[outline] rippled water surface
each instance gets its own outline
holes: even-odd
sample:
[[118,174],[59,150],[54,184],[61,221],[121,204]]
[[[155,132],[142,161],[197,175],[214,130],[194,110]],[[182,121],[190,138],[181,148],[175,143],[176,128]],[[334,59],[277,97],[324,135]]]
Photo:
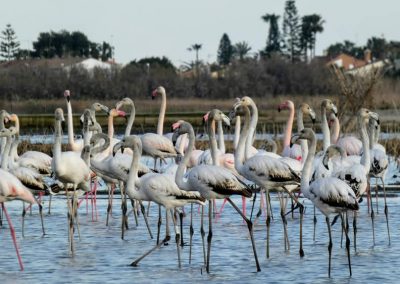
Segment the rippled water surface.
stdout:
[[[333,226],[334,236],[332,278],[327,277],[328,258],[327,245],[327,231],[324,217],[318,214],[317,237],[314,243],[312,235],[312,205],[305,200],[306,214],[304,222],[304,243],[305,257],[301,259],[298,254],[298,216],[296,211],[294,218],[288,217],[289,238],[291,243],[290,252],[284,252],[283,241],[282,224],[279,214],[279,202],[276,195],[273,195],[274,218],[271,228],[271,259],[266,259],[265,242],[266,238],[265,215],[261,216],[255,227],[255,239],[262,271],[257,273],[246,226],[235,211],[227,204],[219,220],[214,219],[210,274],[202,273],[203,260],[200,233],[199,235],[200,217],[196,204],[194,208],[195,231],[192,264],[188,264],[189,246],[182,248],[182,269],[177,268],[176,244],[172,241],[143,260],[138,267],[128,266],[132,261],[154,245],[155,240],[150,240],[142,216],[139,216],[139,225],[135,227],[133,215],[129,217],[130,228],[126,233],[125,240],[121,240],[119,198],[114,201],[114,216],[109,227],[105,227],[106,196],[99,196],[98,203],[99,219],[94,223],[91,218],[90,208],[87,214],[84,202],[79,210],[81,240],[76,237],[76,253],[72,257],[68,252],[66,205],[66,200],[60,196],[53,199],[52,213],[45,216],[46,236],[42,237],[37,210],[35,207],[32,216],[27,215],[25,237],[21,238],[21,202],[15,201],[7,203],[7,207],[13,220],[25,267],[24,271],[20,272],[7,224],[0,228],[1,253],[0,258],[0,278],[2,283],[98,283],[113,282],[117,283],[158,282],[173,283],[184,282],[227,281],[241,283],[245,282],[292,283],[393,283],[398,281],[397,269],[400,265],[400,247],[399,236],[400,222],[397,214],[400,210],[398,194],[394,193],[388,198],[392,243],[389,247],[382,198],[380,198],[379,214],[376,220],[376,246],[372,244],[371,221],[367,214],[366,202],[361,203],[358,231],[358,253],[352,249],[353,278],[349,278],[345,248],[340,248],[340,221]],[[150,220],[153,233],[156,234],[157,206],[153,205],[150,211]],[[184,239],[188,242],[190,206],[186,210],[187,216],[184,220]],[[234,198],[235,202],[241,207],[241,198]],[[48,205],[46,196],[44,206],[46,212]],[[217,201],[217,208],[221,205],[222,201]],[[162,236],[166,233],[163,226]]]

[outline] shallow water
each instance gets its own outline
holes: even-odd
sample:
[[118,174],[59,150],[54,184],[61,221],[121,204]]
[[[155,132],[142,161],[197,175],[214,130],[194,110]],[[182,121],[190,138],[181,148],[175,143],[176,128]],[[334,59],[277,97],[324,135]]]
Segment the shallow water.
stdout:
[[[358,253],[351,249],[353,270],[353,277],[349,278],[345,248],[340,248],[340,221],[333,226],[333,236],[332,279],[327,278],[328,259],[327,244],[327,231],[324,217],[318,214],[317,239],[313,242],[312,209],[311,203],[305,200],[306,212],[304,223],[304,245],[305,257],[301,259],[298,254],[298,213],[292,218],[288,216],[290,251],[284,252],[282,227],[277,196],[273,195],[272,204],[275,218],[272,222],[271,231],[271,247],[270,258],[266,260],[265,251],[266,230],[264,214],[259,220],[254,231],[258,255],[262,271],[257,273],[246,226],[235,211],[227,204],[219,220],[214,219],[211,258],[211,274],[206,274],[202,269],[203,258],[199,231],[200,217],[196,204],[194,208],[195,231],[192,264],[188,264],[189,246],[182,248],[182,268],[178,269],[176,247],[173,241],[142,260],[138,267],[128,266],[132,261],[154,245],[155,240],[150,240],[142,216],[139,216],[139,226],[135,227],[133,215],[129,217],[130,228],[126,233],[125,240],[121,240],[119,198],[114,201],[114,216],[109,227],[105,227],[106,196],[98,196],[98,222],[92,222],[90,207],[87,214],[84,202],[79,210],[81,240],[75,238],[76,252],[72,257],[68,252],[66,205],[65,199],[58,196],[53,199],[52,214],[45,216],[46,235],[42,237],[38,215],[36,207],[26,221],[25,237],[21,238],[21,202],[15,201],[7,203],[8,210],[12,217],[25,267],[24,271],[20,272],[7,224],[0,231],[1,252],[0,263],[0,279],[5,283],[95,283],[105,282],[128,283],[157,281],[166,283],[216,281],[245,282],[254,282],[267,281],[271,283],[293,282],[300,283],[361,283],[394,282],[398,279],[397,270],[400,265],[400,222],[396,215],[399,210],[400,200],[395,192],[388,197],[392,243],[388,247],[388,242],[385,219],[383,212],[383,199],[379,200],[379,214],[376,219],[376,245],[372,247],[371,221],[367,214],[366,202],[361,203],[358,231]],[[157,206],[153,205],[150,212],[150,220],[153,234],[156,235]],[[188,243],[189,215],[184,220],[184,238]],[[237,205],[241,206],[241,198],[233,198]],[[46,213],[48,205],[46,196],[44,206]],[[217,201],[217,208],[221,205],[222,201]],[[190,207],[186,207],[186,212],[190,213]],[[206,218],[206,231],[208,227],[208,219]],[[166,233],[163,226],[162,237]]]

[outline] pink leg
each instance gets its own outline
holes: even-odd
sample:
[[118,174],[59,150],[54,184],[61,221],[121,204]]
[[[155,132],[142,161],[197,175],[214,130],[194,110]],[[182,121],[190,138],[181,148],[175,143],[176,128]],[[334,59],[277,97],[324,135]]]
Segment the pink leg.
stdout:
[[223,201],[223,202],[218,213],[219,216],[221,214],[224,207],[227,201],[226,197]]
[[265,216],[267,216],[266,208],[264,202],[264,193],[265,195],[264,191],[261,191],[261,206]]
[[11,220],[8,214],[5,205],[4,207],[4,203],[1,203],[3,211],[4,211],[6,218],[9,224],[11,236],[13,240],[14,246],[15,247],[18,260],[21,270],[22,271],[24,270],[23,263],[22,264],[22,259],[19,252],[14,228],[11,222]]

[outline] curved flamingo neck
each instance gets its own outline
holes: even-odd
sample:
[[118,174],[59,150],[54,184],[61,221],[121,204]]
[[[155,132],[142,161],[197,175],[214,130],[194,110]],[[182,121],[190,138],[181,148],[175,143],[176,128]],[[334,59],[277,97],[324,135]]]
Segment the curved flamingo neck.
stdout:
[[222,154],[225,154],[226,150],[225,146],[224,137],[222,121],[220,119],[217,124],[218,128],[218,148]]
[[[298,132],[299,132],[304,129],[303,112],[301,108],[301,106],[299,110],[298,108],[297,117],[297,128]],[[304,158],[308,155],[308,145],[307,140],[303,139],[300,142],[301,149],[302,155],[302,159],[304,162]],[[289,142],[290,144],[290,141]]]
[[366,127],[366,123],[362,118],[358,118],[358,126],[360,130],[360,134],[362,142],[363,148],[363,153],[360,161],[365,170],[366,175],[367,174],[369,173],[371,164],[370,159],[370,143]]
[[237,148],[236,147],[234,158],[235,168],[240,174],[245,158],[245,150],[247,139],[249,134],[250,120],[250,113],[248,108],[244,106],[245,115],[244,119],[244,123],[242,131],[240,135]]
[[294,108],[295,107],[291,104],[289,104],[289,116],[287,120],[285,129],[283,145],[285,149],[285,147],[290,147],[290,142],[292,131],[293,124],[295,111]]
[[240,133],[241,127],[241,120],[240,116],[236,116],[235,126],[234,143],[234,149],[237,149],[239,140]]
[[129,119],[125,130],[125,137],[131,135],[131,132],[135,118],[136,111],[135,110],[135,106],[133,102],[133,100],[130,105],[131,107]]
[[256,128],[258,121],[258,109],[254,101],[252,99],[249,106],[251,111],[251,116],[248,135],[246,142],[245,155],[245,156],[246,159],[250,158],[251,147],[253,143],[253,138],[255,134]]
[[330,145],[330,134],[327,120],[326,113],[326,108],[323,106],[321,106],[321,125],[323,137],[323,151],[326,151],[327,149]]
[[109,139],[112,139],[114,136],[114,126],[113,122],[114,118],[112,114],[111,113],[108,117],[108,133],[107,131]]
[[68,132],[68,143],[72,148],[75,143],[74,139],[73,122],[72,109],[71,102],[67,100],[67,114]]
[[[142,199],[143,199],[143,197],[139,195],[141,191],[135,189],[140,187],[140,180],[138,176],[139,161],[141,157],[141,147],[130,147],[132,149],[133,153],[131,165],[129,174],[128,175],[127,185],[127,189],[131,189],[128,194],[129,194],[131,198]],[[134,196],[131,195],[133,194]]]
[[165,115],[166,109],[166,104],[167,106],[166,99],[166,95],[165,90],[160,91],[162,98],[160,109],[158,122],[157,129],[157,134],[162,135],[163,135],[163,128]]
[[6,141],[4,151],[2,154],[1,166],[1,170],[2,169],[6,171],[8,170],[9,162],[9,157],[11,149],[12,138],[11,135],[7,135],[9,136],[6,136]]
[[209,124],[208,131],[210,147],[211,154],[213,162],[213,165],[215,165],[219,166],[219,161],[217,157],[217,144],[215,134],[215,124],[216,124],[214,119],[211,120]]
[[304,195],[307,196],[309,192],[309,186],[313,168],[313,162],[315,157],[316,147],[317,142],[316,139],[314,132],[312,136],[313,137],[311,137],[308,154],[303,167],[301,179],[301,190]]
[[61,162],[61,121],[57,119],[55,121],[55,138],[53,146],[53,157],[52,159],[56,168],[55,171],[56,171]]
[[331,140],[331,144],[336,144],[338,142],[340,130],[340,126],[338,118],[335,118],[333,123],[332,126]]
[[195,142],[195,137],[193,127],[192,129],[191,125],[187,133],[189,137],[189,140],[188,149],[179,165],[176,173],[175,180],[176,183],[180,189],[189,191],[192,190],[190,186],[187,181],[184,181],[184,174],[185,172],[194,148]]

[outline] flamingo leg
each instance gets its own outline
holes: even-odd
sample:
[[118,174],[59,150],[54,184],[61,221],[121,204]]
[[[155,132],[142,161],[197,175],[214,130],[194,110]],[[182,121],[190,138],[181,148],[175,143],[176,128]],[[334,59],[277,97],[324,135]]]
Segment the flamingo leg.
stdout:
[[136,200],[131,199],[131,205],[133,209],[132,209],[135,221],[136,227],[138,227],[138,213],[136,207],[137,203],[136,205]]
[[[175,232],[175,240],[177,249],[178,261],[178,267],[181,268],[181,262],[180,245],[180,239],[181,239],[179,231],[177,224],[176,216],[171,208],[171,213],[174,226]],[[166,210],[168,210],[167,208]],[[182,214],[181,212],[180,214]]]
[[183,212],[179,212],[180,224],[180,235],[181,241],[180,239],[180,244],[183,248],[184,244],[183,231]]
[[386,223],[387,227],[388,237],[389,245],[391,245],[391,240],[389,224],[388,207],[387,205],[386,192],[384,181],[382,177],[380,177],[381,182],[383,187],[384,197],[384,202],[385,204],[384,211],[386,219]]
[[191,203],[191,208],[190,225],[190,239],[189,244],[190,242],[189,253],[189,264],[191,264],[192,248],[192,244],[194,231],[193,226],[193,203]]
[[[42,230],[43,236],[46,235],[45,232],[44,223],[43,214],[42,210],[43,208],[41,204],[41,198],[38,199],[40,200],[37,200],[37,202],[39,209],[39,214],[41,221]],[[40,196],[40,194],[38,195]]]
[[111,190],[112,190],[107,183],[108,191],[108,200],[107,213],[106,222],[106,226],[109,226],[109,218],[112,206],[111,205]]
[[[213,205],[213,200],[209,200],[209,230],[207,238],[207,253],[206,272],[209,273],[210,273],[209,267],[210,265],[210,256],[211,248],[212,234],[213,236],[212,229],[212,223]],[[215,199],[214,200],[215,202]]]
[[378,207],[378,189],[377,178],[375,178],[375,191],[376,207],[376,212],[377,216],[379,214]]
[[17,256],[21,271],[25,270],[24,269],[24,268],[21,256],[19,252],[18,246],[16,238],[15,231],[10,218],[7,211],[5,206],[4,203],[1,203],[2,211],[3,211],[9,225],[11,235],[16,252]]
[[314,204],[313,209],[313,240],[315,243],[316,231],[317,218],[316,215],[316,208]]
[[284,239],[284,247],[285,251],[288,250],[290,250],[290,246],[288,237],[287,226],[287,222],[285,214],[286,207],[286,203],[284,199],[283,194],[279,193],[278,192],[280,204],[281,211],[280,209],[280,212],[283,225]]
[[[346,239],[346,250],[348,259],[348,263],[349,267],[350,276],[352,276],[351,262],[350,255],[350,239],[348,235],[348,230],[345,226],[345,221],[343,216],[344,212],[343,214],[340,214],[342,221],[342,226],[345,233]],[[347,221],[346,222],[347,224]]]
[[266,257],[269,258],[269,246],[270,230],[271,214],[269,197],[269,191],[270,190],[266,189],[266,195],[265,193],[266,203],[266,210],[267,214],[266,221],[267,232],[266,247]]
[[331,273],[331,265],[332,247],[332,241],[331,226],[330,221],[328,215],[326,218],[326,222],[328,229],[329,239],[328,250],[329,254],[328,271],[328,276],[330,279]]
[[153,237],[148,221],[145,210],[145,208],[142,202],[140,200],[138,201],[141,209],[142,214],[144,218],[145,223],[151,239],[153,239]]
[[130,265],[136,267],[143,258],[144,258],[163,245],[167,243],[170,239],[169,229],[168,220],[168,214],[169,210],[166,210],[166,235],[164,239],[160,242],[155,245],[155,246],[140,257],[133,261]]
[[356,253],[357,249],[357,235],[356,237],[357,233],[357,213],[355,210],[353,213],[353,226],[354,242],[353,240],[354,244],[354,250]]
[[375,245],[375,234],[374,221],[375,217],[372,201],[372,197],[368,200],[370,200],[370,204],[371,216],[370,214],[371,218],[372,225],[373,241],[373,245]]
[[48,211],[48,215],[52,214],[51,213],[51,208],[52,198],[52,194],[50,194],[49,198]]
[[204,265],[206,265],[206,257],[205,240],[204,222],[204,207],[203,205],[199,205],[201,206],[201,220],[200,233],[202,238],[203,254]]
[[77,195],[76,190],[74,190],[73,201],[73,214],[74,222],[75,222],[77,226],[78,235],[79,241],[81,238],[80,229],[78,216],[77,209],[78,211],[78,206],[77,201],[78,203],[78,199]]
[[25,237],[24,233],[24,229],[25,219],[26,213],[25,202],[22,202],[23,207],[22,214],[22,237]]
[[255,259],[257,272],[261,271],[257,255],[255,243],[253,233],[253,223],[244,215],[242,213],[235,203],[229,198],[227,198],[229,203],[233,206],[233,207],[241,216],[245,221],[247,224],[251,240],[254,257]]
[[127,212],[127,206],[125,192],[123,184],[120,182],[121,200],[122,217],[121,228],[121,239],[124,239],[125,231],[127,220],[127,216],[126,218]]
[[160,234],[160,230],[162,222],[161,211],[161,205],[159,205],[159,211],[158,209],[159,213],[158,224],[157,235],[157,239],[156,243],[158,244],[159,242]]

